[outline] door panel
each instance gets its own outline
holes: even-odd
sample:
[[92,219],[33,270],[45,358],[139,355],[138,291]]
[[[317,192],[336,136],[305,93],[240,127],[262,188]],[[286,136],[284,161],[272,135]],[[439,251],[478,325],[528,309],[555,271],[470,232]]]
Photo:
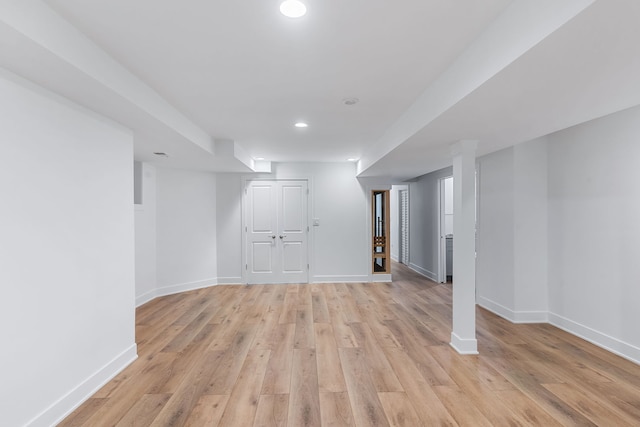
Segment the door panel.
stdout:
[[286,232],[302,232],[303,224],[306,222],[302,215],[304,210],[303,206],[306,201],[306,195],[303,191],[306,193],[306,185],[298,184],[284,184],[281,189],[281,206],[282,218],[281,231]]
[[252,267],[252,273],[273,273],[273,268],[272,249],[274,245],[270,242],[253,242],[251,249],[251,259],[250,264]]
[[[253,232],[272,232],[275,225],[275,219],[273,209],[252,209],[252,215],[251,228]],[[254,206],[272,206],[273,204],[274,189],[270,186],[257,186],[252,188],[251,195],[251,200]]]
[[306,264],[303,247],[303,243],[298,241],[299,242],[283,242],[282,272],[286,274],[302,274],[306,269]]
[[256,181],[248,184],[246,201],[247,211],[246,217],[249,224],[246,229],[247,267],[247,283],[308,283],[307,239],[308,241],[307,212],[307,181]]
[[246,201],[247,209],[246,234],[247,268],[248,275],[253,278],[251,283],[264,283],[269,280],[277,269],[276,248],[275,238],[277,225],[276,206],[277,188],[271,183],[256,183],[248,188]]

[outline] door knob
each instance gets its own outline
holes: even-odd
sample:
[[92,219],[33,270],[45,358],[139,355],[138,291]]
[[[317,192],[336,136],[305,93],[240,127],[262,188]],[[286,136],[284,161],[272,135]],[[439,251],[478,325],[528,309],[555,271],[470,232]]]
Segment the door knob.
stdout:
[[279,238],[282,239],[286,237],[286,235],[280,235]]
[[276,235],[272,235],[271,238],[274,239],[276,238]]

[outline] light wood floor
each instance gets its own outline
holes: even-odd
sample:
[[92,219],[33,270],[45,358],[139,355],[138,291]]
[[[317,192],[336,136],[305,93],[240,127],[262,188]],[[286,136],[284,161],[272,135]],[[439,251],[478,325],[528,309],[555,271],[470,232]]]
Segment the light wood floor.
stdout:
[[451,286],[429,282],[401,265],[394,265],[394,282],[389,284],[352,284],[219,286],[157,299],[137,309],[138,359],[63,422],[60,426],[290,426],[428,426],[451,425],[471,426],[562,425],[640,426],[640,367],[548,325],[514,325],[480,308],[477,313],[479,356],[460,356],[448,346],[451,329]]

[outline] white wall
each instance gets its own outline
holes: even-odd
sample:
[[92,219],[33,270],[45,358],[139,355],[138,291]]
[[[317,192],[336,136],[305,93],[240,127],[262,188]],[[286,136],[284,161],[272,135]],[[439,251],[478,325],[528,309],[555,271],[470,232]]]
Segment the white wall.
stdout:
[[157,294],[157,268],[156,249],[157,245],[156,238],[156,168],[149,164],[138,162],[140,183],[139,187],[141,203],[135,205],[135,257],[136,305],[140,305],[154,298]]
[[157,250],[157,295],[163,295],[217,284],[217,241],[216,206],[216,175],[212,173],[162,168],[158,167],[156,171],[157,179],[156,185],[157,197],[157,232],[156,236]]
[[2,424],[9,426],[33,425],[44,426],[52,425],[135,358],[134,326],[134,251],[132,138],[130,133],[94,115],[8,73],[0,70],[0,138],[2,149],[0,160],[0,263],[3,307],[0,311],[0,334],[4,343],[0,358],[0,395]]
[[640,256],[640,170],[637,165],[640,154],[640,106],[581,125],[480,158],[480,201],[477,270],[478,303],[513,321],[546,321],[640,363],[640,311],[638,305],[640,298],[640,265],[637,261]]
[[556,324],[640,363],[640,248],[640,108],[636,107],[592,122],[559,132],[549,137],[549,288],[551,321]]
[[242,178],[239,174],[217,174],[217,236],[219,244],[217,253],[218,273],[218,282],[226,284],[237,284],[242,283],[242,241],[243,237],[242,228],[242,199],[243,195]]
[[547,142],[544,137],[496,152],[478,159],[478,181],[479,196],[477,226],[477,299],[479,304],[514,322],[522,323],[547,321],[548,302],[547,255]]
[[423,176],[410,184],[410,247],[409,253],[410,259],[410,267],[436,282],[438,278],[439,225],[439,204],[438,200],[439,190],[439,179],[453,175],[452,166]]
[[514,233],[514,302],[515,322],[543,322],[548,320],[548,220],[547,141],[546,137],[513,146],[514,154],[514,217],[513,221]]
[[[315,227],[310,223],[310,282],[343,281],[367,281],[370,273],[368,244],[367,202],[365,192],[355,175],[355,165],[351,163],[278,163],[273,165],[273,173],[257,175],[253,178],[276,179],[310,179],[310,217],[320,219],[320,225]],[[219,249],[218,259],[221,280],[232,283],[240,281],[242,276],[242,216],[241,212],[243,179],[250,177],[228,174],[218,176],[218,186],[219,248],[224,248],[224,253]]]
[[476,285],[478,300],[480,304],[497,312],[513,321],[514,301],[515,296],[514,257],[514,174],[513,148],[508,148],[478,159],[478,190],[477,243],[476,272]]

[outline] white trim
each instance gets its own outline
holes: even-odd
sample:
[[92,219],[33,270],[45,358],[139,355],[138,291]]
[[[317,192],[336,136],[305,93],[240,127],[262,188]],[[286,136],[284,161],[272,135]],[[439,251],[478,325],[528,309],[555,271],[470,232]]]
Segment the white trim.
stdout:
[[489,311],[515,324],[548,323],[548,313],[544,311],[514,311],[504,306],[485,297],[481,296],[477,298],[477,304]]
[[392,276],[391,274],[387,274],[375,273],[377,274],[372,274],[369,278],[368,283],[373,283],[392,282]]
[[413,263],[410,263],[409,266],[410,269],[435,282],[438,283],[438,279],[437,274],[421,267]]
[[595,330],[587,326],[583,325],[561,316],[553,313],[548,314],[550,324],[587,341],[608,351],[635,363],[640,365],[640,348]]
[[147,292],[142,295],[138,296],[136,296],[136,302],[135,300],[136,307],[140,307],[140,306],[145,304],[158,297],[158,291],[155,289],[152,290]]
[[347,282],[352,283],[364,283],[370,281],[370,277],[366,275],[348,275],[344,276],[340,275],[317,275],[312,278],[312,283],[343,283]]
[[137,347],[135,343],[118,355],[111,361],[97,371],[26,424],[28,426],[52,426],[59,423],[112,379],[134,361],[137,357]]
[[210,287],[218,284],[218,279],[214,278],[205,280],[187,283],[181,284],[171,285],[167,286],[157,289],[157,296],[165,296],[179,293],[189,291]]
[[463,339],[458,336],[452,332],[450,345],[460,354],[465,355],[475,355],[479,354],[477,348],[477,339]]
[[215,286],[219,284],[219,279],[215,278],[211,279],[187,283],[165,286],[148,292],[140,296],[136,297],[136,308],[156,298],[189,291]]
[[217,284],[220,285],[243,285],[242,277],[219,277],[217,280]]

